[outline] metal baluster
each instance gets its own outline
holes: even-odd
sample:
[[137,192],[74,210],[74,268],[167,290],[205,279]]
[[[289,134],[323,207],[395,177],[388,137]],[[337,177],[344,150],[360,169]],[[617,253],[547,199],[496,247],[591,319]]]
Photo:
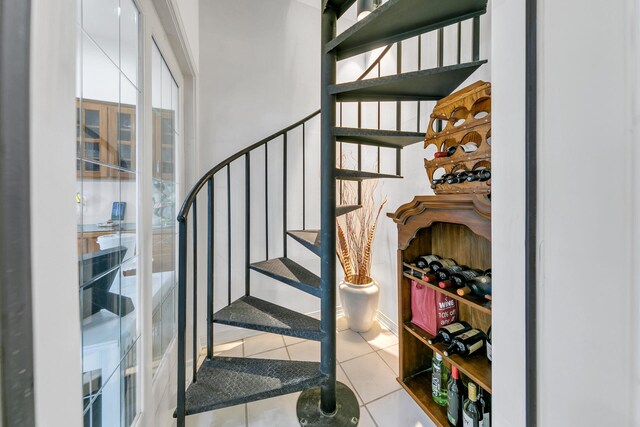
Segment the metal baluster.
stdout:
[[438,31],[437,35],[438,39],[437,52],[437,66],[438,68],[443,66],[444,44],[444,29],[440,28]]
[[473,61],[478,61],[480,58],[480,17],[474,17],[473,20],[473,48],[472,55]]
[[[339,167],[342,168],[343,166],[343,144],[341,141],[339,144]],[[343,203],[343,197],[344,181],[340,179],[339,184],[339,189],[340,187],[339,196],[340,205],[344,204]],[[343,123],[343,102],[340,102],[340,127],[342,127]]]
[[457,63],[460,64],[461,62],[461,48],[462,32],[462,28],[461,23],[460,21],[457,25],[457,52]]
[[[422,57],[421,53],[422,49],[422,37],[420,34],[418,37],[418,70],[421,70],[421,63]],[[417,100],[416,122],[416,126],[417,132],[420,132],[420,119],[421,101]]]
[[302,170],[303,178],[302,176],[303,194],[303,230],[306,229],[306,154],[305,123],[302,123],[302,157],[303,159]]
[[246,189],[245,194],[245,297],[250,295],[250,217],[251,208],[250,187],[250,152],[245,153],[245,185]]
[[265,260],[269,259],[269,232],[268,234],[269,226],[268,198],[268,143],[265,143],[265,180],[264,178],[265,186]]
[[193,235],[192,239],[193,247],[193,317],[193,344],[192,342],[193,350],[192,382],[195,383],[197,379],[197,358],[198,354],[197,337],[197,263],[198,259],[197,254],[197,202],[194,198],[192,209],[193,209]]
[[[396,130],[399,131],[401,130],[402,110],[402,105],[401,101],[396,101]],[[402,74],[402,43],[400,40],[397,44],[397,74]]]
[[185,344],[186,330],[186,288],[187,276],[186,272],[187,262],[187,234],[186,219],[179,222],[179,240],[178,291],[178,327],[177,350],[178,354],[177,391],[177,420],[178,427],[184,427],[185,413],[185,396],[186,392],[185,388],[186,380],[186,348]]
[[230,179],[231,181],[230,172],[230,164],[227,164],[226,168],[227,170],[227,203],[228,225],[228,230],[227,234],[228,240],[228,295],[228,305],[231,305],[231,268],[232,264],[231,259],[231,252],[232,247],[231,242],[231,198]]
[[[362,160],[361,162],[362,154],[362,148],[361,144],[358,144],[357,170],[362,171]],[[359,205],[361,204],[362,186],[362,180],[357,181],[357,204]],[[357,116],[358,124],[358,128],[362,128],[362,102],[359,101],[358,104],[358,118]]]
[[[379,131],[381,128],[381,103],[379,100],[377,103],[377,127]],[[380,173],[381,154],[381,150],[380,146],[377,146],[377,172]],[[380,63],[379,61],[377,66],[378,72],[378,78],[380,78],[381,74],[381,68]]]
[[283,136],[283,215],[283,256],[286,257],[287,255],[287,150],[287,133],[285,132]]
[[214,306],[213,302],[214,292],[213,286],[214,266],[214,190],[213,176],[211,176],[208,182],[208,241],[207,264],[207,359],[213,359],[213,312]]

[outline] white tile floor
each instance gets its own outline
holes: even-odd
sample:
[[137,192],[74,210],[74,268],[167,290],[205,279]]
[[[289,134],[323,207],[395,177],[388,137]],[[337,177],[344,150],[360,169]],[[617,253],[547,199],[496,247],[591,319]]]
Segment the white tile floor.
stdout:
[[[360,427],[432,427],[435,426],[396,381],[398,366],[398,340],[392,333],[376,324],[370,332],[359,334],[347,329],[345,319],[341,317],[338,321],[337,352],[338,365],[337,372],[338,380],[346,384],[355,392],[360,406]],[[187,427],[299,427],[296,415],[296,404],[299,393],[297,393],[187,417]],[[263,334],[250,338],[221,345],[215,347],[215,354],[276,359],[320,361],[320,346],[318,342],[309,341],[269,334]]]

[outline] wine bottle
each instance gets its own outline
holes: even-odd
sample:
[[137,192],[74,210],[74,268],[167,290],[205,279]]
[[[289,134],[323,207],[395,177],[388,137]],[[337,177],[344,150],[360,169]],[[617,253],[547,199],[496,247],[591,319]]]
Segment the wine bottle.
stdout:
[[487,357],[490,363],[492,362],[492,349],[491,330],[491,326],[488,331],[487,337],[486,348],[487,353]]
[[450,426],[457,427],[461,426],[462,414],[461,387],[459,383],[459,373],[457,367],[452,366],[450,379],[447,385],[447,416]]
[[414,262],[418,268],[425,269],[428,267],[431,262],[436,261],[440,259],[437,255],[432,254],[430,255],[423,255],[418,257]]
[[448,178],[447,181],[448,184],[455,184],[459,183],[466,182],[468,175],[469,177],[469,172],[464,170],[460,172],[459,172],[452,177]]
[[439,287],[444,289],[453,287],[456,288],[461,288],[467,285],[468,281],[476,277],[483,275],[485,273],[481,270],[477,269],[468,269],[453,273],[449,279],[441,280],[439,283]]
[[462,296],[466,295],[471,294],[481,297],[492,294],[491,277],[485,276],[479,276],[470,280],[465,287],[461,288],[456,291],[458,295]]
[[468,356],[474,354],[484,346],[486,336],[483,332],[477,329],[472,329],[453,338],[452,342],[444,352],[445,356],[450,356],[455,354],[459,354],[463,356]]
[[442,356],[438,353],[435,353],[435,356],[432,360],[432,398],[439,406],[447,406],[447,393],[446,386],[448,377],[446,367],[443,362]]
[[490,427],[491,421],[490,422],[491,404],[491,398],[489,394],[484,392],[484,390],[480,389],[479,392],[478,400],[480,404],[482,410],[483,416],[482,421],[480,425],[483,427]]
[[481,427],[482,425],[483,416],[482,409],[478,400],[477,391],[477,387],[474,383],[470,382],[468,384],[468,398],[464,402],[462,414],[463,422],[463,427]]
[[451,173],[450,173],[442,175],[440,178],[435,178],[432,180],[432,184],[433,186],[445,183],[450,177],[454,177],[456,175]]
[[476,169],[477,172],[471,173],[467,175],[466,180],[469,182],[478,181],[483,182],[489,180],[491,177],[491,170],[487,168],[482,168],[484,169]]
[[435,344],[439,342],[443,342],[447,344],[451,343],[452,339],[455,337],[472,329],[470,325],[466,322],[462,321],[458,321],[442,327],[438,329],[437,334],[432,338],[428,340],[429,344]]
[[468,270],[468,267],[464,266],[457,265],[453,265],[453,266],[441,268],[436,271],[435,274],[440,281],[449,280],[453,274],[462,272],[463,271]]
[[430,270],[435,273],[440,269],[450,267],[458,264],[453,259],[449,258],[444,258],[446,259],[441,259],[433,261],[429,265]]

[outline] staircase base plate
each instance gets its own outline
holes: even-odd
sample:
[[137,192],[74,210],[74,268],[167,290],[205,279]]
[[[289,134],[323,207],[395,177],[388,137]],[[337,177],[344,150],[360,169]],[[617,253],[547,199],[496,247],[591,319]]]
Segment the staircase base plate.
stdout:
[[320,410],[320,399],[321,393],[319,387],[304,391],[299,397],[297,403],[297,417],[302,427],[355,427],[359,424],[360,410],[355,394],[349,387],[342,383],[336,381],[336,413],[332,416],[326,416]]

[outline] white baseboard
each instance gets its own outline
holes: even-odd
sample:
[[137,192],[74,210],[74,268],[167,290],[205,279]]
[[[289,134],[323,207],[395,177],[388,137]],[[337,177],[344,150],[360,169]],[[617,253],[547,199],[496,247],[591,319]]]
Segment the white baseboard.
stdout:
[[386,315],[379,311],[377,315],[377,319],[380,324],[381,325],[385,327],[391,332],[395,335],[398,336],[398,327],[397,323],[390,318],[386,316]]

